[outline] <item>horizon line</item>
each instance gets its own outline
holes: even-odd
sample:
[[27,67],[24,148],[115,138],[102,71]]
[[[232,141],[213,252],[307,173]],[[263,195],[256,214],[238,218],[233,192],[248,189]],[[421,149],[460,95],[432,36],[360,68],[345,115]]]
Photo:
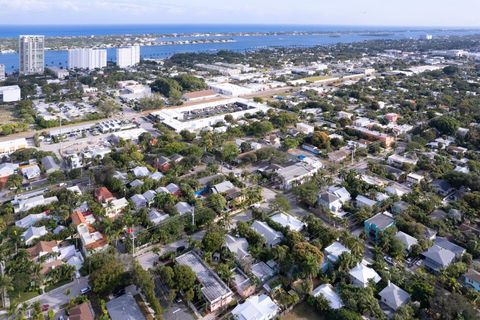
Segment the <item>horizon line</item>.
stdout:
[[307,26],[330,27],[374,27],[407,28],[436,28],[457,29],[461,28],[466,29],[480,29],[480,25],[476,26],[459,26],[431,25],[392,25],[370,24],[324,24],[308,23],[304,24],[294,23],[205,23],[202,22],[198,23],[92,23],[86,24],[82,23],[62,24],[53,23],[19,24],[0,24],[0,26],[5,27],[36,26],[76,26],[80,27],[85,26]]

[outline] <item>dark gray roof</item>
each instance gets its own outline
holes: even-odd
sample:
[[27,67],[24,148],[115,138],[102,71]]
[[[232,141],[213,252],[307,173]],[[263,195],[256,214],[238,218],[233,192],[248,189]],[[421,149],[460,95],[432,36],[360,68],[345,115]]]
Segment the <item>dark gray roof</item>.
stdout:
[[379,213],[374,216],[366,220],[366,222],[370,224],[374,224],[378,229],[382,229],[387,227],[391,225],[394,221],[393,217],[388,214],[384,213]]
[[455,254],[451,251],[443,248],[436,245],[434,245],[422,254],[424,257],[433,261],[440,265],[440,266],[445,267],[452,263],[455,258]]
[[446,239],[447,238],[441,237],[437,237],[435,241],[435,245],[448,250],[454,253],[457,257],[463,255],[464,252],[465,254],[466,249],[451,242]]

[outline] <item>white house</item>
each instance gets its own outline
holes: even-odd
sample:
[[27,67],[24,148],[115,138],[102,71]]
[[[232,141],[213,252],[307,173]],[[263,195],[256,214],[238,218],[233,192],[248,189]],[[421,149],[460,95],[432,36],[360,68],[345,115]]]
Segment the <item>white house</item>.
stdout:
[[310,134],[314,132],[314,126],[306,124],[307,123],[297,123],[296,128],[299,131],[305,134]]
[[331,193],[337,196],[343,204],[347,203],[347,202],[351,201],[351,196],[350,194],[345,187],[334,186],[330,186],[327,190]]
[[27,246],[31,244],[34,240],[43,236],[47,234],[48,232],[45,226],[40,227],[36,227],[30,226],[23,234],[22,232],[22,237],[24,241]]
[[350,270],[349,274],[352,282],[355,286],[364,287],[364,288],[368,286],[369,281],[373,281],[374,283],[378,283],[381,279],[381,278],[376,271],[368,267],[361,263],[360,262],[357,266]]
[[273,229],[264,222],[263,221],[255,220],[252,225],[251,228],[258,233],[265,239],[266,243],[267,246],[272,247],[276,245],[281,242],[283,238],[283,234],[280,232]]
[[343,307],[344,305],[340,296],[336,293],[331,284],[323,284],[316,288],[312,291],[312,296],[316,297],[321,296],[322,296],[327,300],[329,305],[331,309],[339,309]]
[[280,308],[272,300],[269,296],[263,294],[259,296],[257,295],[249,297],[245,302],[236,306],[231,312],[235,320],[267,320],[274,319],[280,311]]
[[336,195],[332,193],[328,192],[324,192],[318,195],[318,202],[321,206],[335,214],[341,211],[341,209],[343,205],[341,199]]
[[271,217],[272,220],[277,223],[291,230],[296,231],[300,231],[305,227],[305,223],[304,223],[300,220],[297,218],[285,213],[279,213]]
[[36,214],[31,214],[15,222],[15,226],[26,229],[40,221],[48,218],[47,214],[44,212]]
[[387,286],[383,290],[378,293],[380,297],[382,302],[392,309],[396,311],[400,307],[404,305],[410,301],[410,295],[405,291],[389,281]]
[[401,231],[398,231],[395,236],[398,240],[402,242],[405,247],[407,251],[410,251],[412,246],[417,244],[418,243],[417,239]]

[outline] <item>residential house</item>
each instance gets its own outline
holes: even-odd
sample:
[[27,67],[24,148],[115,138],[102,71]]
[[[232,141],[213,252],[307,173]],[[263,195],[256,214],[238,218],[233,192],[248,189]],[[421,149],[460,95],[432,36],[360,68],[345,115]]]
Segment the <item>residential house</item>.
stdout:
[[324,192],[319,194],[318,199],[318,204],[324,208],[324,209],[328,210],[334,214],[336,214],[340,212],[342,208],[343,205],[341,199],[336,195],[332,193],[328,192]]
[[235,255],[236,260],[239,262],[251,256],[249,255],[248,248],[249,244],[245,238],[238,238],[227,234],[225,237],[225,245],[229,250],[231,252]]
[[257,278],[260,283],[263,283],[272,278],[276,273],[277,272],[264,262],[262,261],[252,265],[250,270],[253,275]]
[[335,186],[331,186],[329,187],[328,187],[327,191],[337,196],[343,204],[347,203],[351,201],[351,196],[350,194],[345,187]]
[[216,193],[221,194],[227,193],[229,190],[237,188],[229,181],[227,180],[224,181],[215,185],[211,187],[212,193]]
[[60,170],[60,166],[56,163],[55,159],[51,156],[46,156],[41,159],[41,162],[44,168],[46,173],[49,174],[56,171]]
[[278,244],[283,240],[283,234],[280,232],[273,229],[264,222],[263,221],[255,220],[251,226],[251,228],[262,236],[265,240],[267,246],[269,247],[273,247]]
[[356,206],[360,208],[363,207],[367,207],[371,208],[378,203],[376,202],[378,201],[372,200],[362,195],[357,195],[356,199],[355,197]]
[[370,281],[372,281],[376,284],[377,283],[381,280],[381,278],[376,271],[371,268],[368,267],[361,263],[360,262],[357,266],[350,270],[349,274],[353,285],[365,288],[366,287],[367,287]]
[[389,281],[388,280],[388,285],[383,290],[379,292],[379,294],[382,303],[383,303],[395,311],[402,306],[406,304],[410,301],[410,295],[405,291]]
[[424,180],[424,176],[419,174],[413,173],[409,173],[406,178],[406,181],[412,184],[418,184],[422,181]]
[[48,218],[47,212],[43,212],[41,213],[28,215],[21,219],[16,221],[15,224],[17,227],[26,229],[40,221]]
[[[31,247],[26,249],[28,255],[31,260],[37,261],[42,257],[48,255],[48,254],[59,253],[59,249],[58,246],[57,241],[51,240],[53,241],[39,241],[38,243]],[[48,262],[52,260],[53,259],[51,257],[44,262]],[[53,258],[54,261],[57,257]]]
[[156,225],[160,224],[160,223],[165,220],[170,216],[167,214],[163,213],[163,214],[158,211],[155,209],[151,209],[149,212],[148,217],[149,221]]
[[135,176],[135,177],[140,178],[146,177],[150,175],[150,171],[146,167],[142,166],[138,166],[134,168],[133,167],[132,171]]
[[323,272],[326,272],[336,264],[340,256],[344,253],[351,253],[350,249],[346,248],[344,245],[337,241],[334,241],[333,243],[328,246],[324,249],[324,256],[325,258],[323,264],[321,268]]
[[180,215],[188,214],[193,212],[194,208],[194,207],[186,202],[178,202],[175,206],[176,209]]
[[111,300],[106,303],[106,308],[111,320],[145,320],[147,319],[142,311],[135,298],[131,292],[128,292]]
[[344,306],[343,302],[341,298],[335,291],[332,285],[330,284],[322,284],[313,290],[311,294],[313,297],[317,297],[322,296],[328,303],[330,308],[335,310],[338,309],[342,308]]
[[456,259],[460,259],[466,251],[466,249],[451,242],[446,239],[447,238],[441,237],[437,237],[435,240],[434,244],[440,247],[448,250],[454,253]]
[[295,217],[285,213],[279,213],[271,217],[271,220],[290,230],[295,231],[300,231],[305,227],[305,223],[302,222],[302,221]]
[[380,233],[389,228],[394,226],[395,222],[393,217],[390,213],[385,211],[386,212],[379,213],[368,219],[364,221],[364,228],[365,234],[367,234],[370,238],[374,240],[378,240]]
[[128,184],[131,188],[133,188],[140,187],[144,185],[144,182],[142,180],[136,179],[132,181]]
[[42,195],[37,195],[39,196],[35,196],[26,198],[14,198],[13,202],[12,203],[14,207],[14,212],[17,213],[24,212],[36,207],[41,206],[49,205],[50,204],[58,201],[58,198],[55,196],[47,198],[46,198]]
[[232,314],[236,320],[268,320],[276,318],[280,311],[280,309],[270,297],[264,294],[249,297],[244,303],[238,305],[232,310]]
[[72,222],[76,227],[81,241],[82,249],[83,253],[87,256],[91,255],[91,254],[105,250],[108,246],[108,241],[106,237],[95,229],[92,224],[95,218],[90,218],[89,215],[85,216],[82,212],[78,211],[73,212],[71,216]]
[[341,150],[333,151],[328,153],[328,160],[334,163],[340,163],[347,159],[351,154],[351,151],[346,149],[339,149]]
[[171,160],[168,158],[164,156],[159,156],[155,161],[153,166],[158,170],[164,173],[168,171],[171,167]]
[[418,244],[418,243],[417,239],[401,231],[398,231],[395,236],[405,247],[406,251],[409,252],[411,251],[412,246]]
[[387,162],[390,166],[391,165],[399,167],[403,167],[404,165],[408,165],[415,166],[418,161],[417,159],[407,157],[396,154],[392,154],[394,155],[389,156],[387,160]]
[[44,236],[48,233],[45,226],[37,227],[30,226],[26,231],[22,233],[22,237],[24,241],[27,246],[31,245],[34,240],[40,238]]
[[5,178],[10,176],[14,174],[18,168],[19,167],[18,164],[8,163],[4,163],[0,164],[0,178]]
[[478,292],[480,292],[480,272],[477,271],[471,268],[464,274],[464,283],[467,287],[471,287],[472,288]]
[[22,174],[25,178],[29,180],[39,177],[41,173],[41,170],[39,166],[35,164],[32,165],[24,166],[20,168],[20,170]]
[[240,296],[243,300],[255,293],[256,286],[255,285],[248,276],[237,267],[233,269],[232,274],[231,282],[236,291]]
[[454,191],[456,190],[448,183],[448,181],[442,179],[432,180],[432,185],[436,192],[440,195],[444,197],[445,197]]
[[391,212],[395,215],[401,214],[402,213],[406,211],[409,206],[410,205],[406,202],[401,200],[393,203],[391,210]]
[[102,204],[105,210],[106,216],[112,219],[115,219],[129,204],[127,200],[123,196],[123,198],[111,200],[110,202]]
[[95,318],[95,314],[89,300],[73,307],[69,309],[68,316],[69,314],[68,319],[71,320],[94,320]]
[[434,245],[426,251],[421,254],[425,257],[424,263],[425,267],[434,272],[438,272],[443,269],[447,267],[454,262],[455,258],[455,253],[447,249],[441,247],[437,245]]
[[130,199],[130,201],[132,201],[134,205],[135,209],[139,210],[140,209],[147,206],[147,201],[143,195],[139,194],[134,194]]
[[197,280],[202,285],[201,291],[207,303],[207,307],[210,312],[214,312],[220,308],[228,306],[234,297],[233,293],[227,285],[220,279],[216,273],[209,268],[197,254],[191,251],[180,256],[175,259],[178,264],[189,266],[196,275]]
[[113,200],[114,198],[113,194],[105,187],[103,187],[95,189],[95,197],[98,202],[103,203],[108,202]]
[[170,194],[171,194],[178,197],[179,196],[181,195],[181,190],[179,186],[173,183],[171,183],[167,185],[166,188]]
[[159,171],[155,172],[150,175],[150,179],[157,181],[161,180],[164,176],[165,175],[161,172],[157,172]]
[[282,184],[282,188],[288,190],[297,185],[301,184],[309,178],[313,176],[321,168],[317,168],[302,162],[279,169],[276,173],[280,179]]
[[147,205],[151,205],[154,201],[156,194],[157,194],[156,191],[152,190],[147,190],[147,191],[142,194],[142,195],[145,199],[147,201]]

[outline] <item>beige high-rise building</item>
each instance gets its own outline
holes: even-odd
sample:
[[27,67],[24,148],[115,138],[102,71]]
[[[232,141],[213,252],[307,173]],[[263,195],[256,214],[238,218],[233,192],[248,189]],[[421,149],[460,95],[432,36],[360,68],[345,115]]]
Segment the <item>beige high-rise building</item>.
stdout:
[[44,53],[45,45],[45,37],[42,35],[21,35],[19,38],[19,71],[21,75],[42,74],[44,71],[44,63],[45,57]]

